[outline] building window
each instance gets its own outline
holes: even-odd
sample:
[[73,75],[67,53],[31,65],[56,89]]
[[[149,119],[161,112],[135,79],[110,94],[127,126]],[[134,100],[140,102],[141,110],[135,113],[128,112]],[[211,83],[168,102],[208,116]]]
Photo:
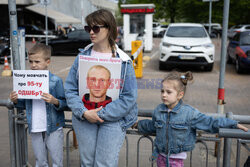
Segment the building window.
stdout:
[[145,27],[145,15],[143,14],[131,14],[130,17],[130,33],[142,33],[144,31]]

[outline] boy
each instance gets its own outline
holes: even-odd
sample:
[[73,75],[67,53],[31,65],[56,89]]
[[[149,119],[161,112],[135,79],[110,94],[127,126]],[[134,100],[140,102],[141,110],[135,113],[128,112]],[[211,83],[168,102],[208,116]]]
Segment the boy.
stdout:
[[[11,101],[15,103],[15,107],[22,109],[26,109],[26,111],[28,126],[31,137],[33,148],[34,153],[36,158],[36,167],[45,167],[49,166],[47,158],[47,149],[49,150],[53,163],[53,167],[63,167],[63,143],[64,139],[63,128],[62,128],[65,124],[64,115],[64,111],[63,111],[66,107],[66,103],[63,84],[62,79],[55,75],[49,72],[49,93],[43,93],[41,99],[18,99],[18,94],[14,91],[10,93],[10,97]],[[38,43],[30,49],[28,54],[30,69],[33,70],[47,70],[50,63],[51,50],[50,47],[44,44]]]

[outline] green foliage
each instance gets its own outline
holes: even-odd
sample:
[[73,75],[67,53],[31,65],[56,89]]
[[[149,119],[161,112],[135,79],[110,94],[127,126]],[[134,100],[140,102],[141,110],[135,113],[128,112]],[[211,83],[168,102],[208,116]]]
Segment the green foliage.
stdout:
[[[126,4],[141,4],[152,3],[156,5],[155,9],[154,20],[160,20],[165,19],[166,22],[185,22],[204,23],[208,23],[209,17],[209,2],[204,2],[201,0],[126,0]],[[237,24],[250,24],[250,0],[230,0],[229,26]],[[224,0],[220,0],[212,3],[212,23],[218,23],[222,24],[223,18],[223,12]]]

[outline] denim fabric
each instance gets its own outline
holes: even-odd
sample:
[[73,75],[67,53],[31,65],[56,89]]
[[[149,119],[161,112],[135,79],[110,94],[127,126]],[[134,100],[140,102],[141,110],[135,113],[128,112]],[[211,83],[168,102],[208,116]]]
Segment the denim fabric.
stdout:
[[159,153],[164,153],[167,155],[190,151],[195,147],[196,135],[196,129],[203,130],[207,132],[213,133],[217,133],[220,128],[237,128],[237,121],[225,118],[214,118],[201,113],[196,109],[180,101],[173,109],[171,112],[167,112],[168,109],[166,105],[162,104],[158,105],[154,112],[151,120],[143,120],[139,121],[138,126],[138,130],[143,133],[147,134],[156,133],[156,137],[154,142],[154,146],[153,159],[157,158]]
[[72,123],[78,140],[82,167],[114,167],[118,166],[119,151],[122,146],[125,137],[126,129],[133,125],[137,119],[137,105],[136,101],[137,95],[137,86],[134,69],[133,68],[131,59],[124,52],[117,48],[116,56],[122,60],[121,74],[121,78],[123,82],[119,94],[119,98],[109,103],[98,112],[99,117],[104,120],[104,123],[91,124],[82,117],[86,109],[78,92],[78,84],[79,74],[78,67],[79,55],[91,56],[92,45],[88,45],[85,49],[81,49],[79,54],[76,58],[65,81],[65,93],[68,105],[72,111]]
[[[47,121],[47,133],[49,134],[52,132],[65,125],[64,112],[67,106],[64,91],[63,82],[61,78],[51,73],[49,73],[49,93],[59,100],[59,105],[57,108],[54,104],[46,103]],[[31,132],[32,124],[32,99],[18,99],[18,103],[14,106],[16,107],[25,110],[26,108],[26,113],[28,126],[29,128],[29,132]]]
[[122,145],[124,141],[126,131],[125,133],[122,129],[118,122],[105,122],[100,125],[96,124],[92,124],[87,121],[86,120],[82,121],[78,119],[72,114],[72,122],[76,135],[79,147],[80,156],[81,162],[81,167],[118,167],[119,152]]
[[[123,81],[122,87],[120,90],[119,98],[115,100],[110,103],[100,111],[98,112],[98,116],[105,121],[114,122],[119,121],[120,125],[124,131],[135,123],[137,119],[137,114],[138,112],[136,100],[137,98],[137,86],[134,69],[132,65],[132,62],[126,54],[118,48],[116,53],[117,57],[120,57],[122,61],[121,78]],[[78,67],[79,55],[91,56],[92,44],[84,49],[80,49],[80,53],[76,58],[65,81],[65,94],[67,101],[68,106],[70,107],[73,113],[78,119],[83,120],[82,116],[87,109],[84,105],[78,91],[78,84],[79,74]]]

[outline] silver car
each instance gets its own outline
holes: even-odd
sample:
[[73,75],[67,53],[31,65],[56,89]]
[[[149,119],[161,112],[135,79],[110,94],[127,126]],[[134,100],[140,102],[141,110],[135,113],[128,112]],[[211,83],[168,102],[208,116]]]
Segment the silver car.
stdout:
[[234,25],[236,26],[232,26],[229,30],[228,28],[228,38],[233,38],[234,35],[238,32],[247,31],[245,30],[250,30],[250,25]]

